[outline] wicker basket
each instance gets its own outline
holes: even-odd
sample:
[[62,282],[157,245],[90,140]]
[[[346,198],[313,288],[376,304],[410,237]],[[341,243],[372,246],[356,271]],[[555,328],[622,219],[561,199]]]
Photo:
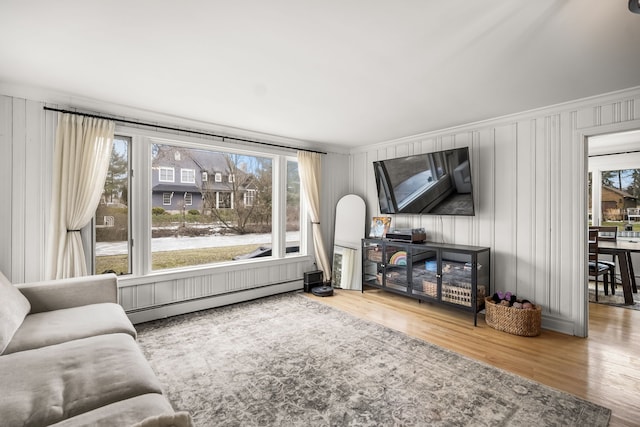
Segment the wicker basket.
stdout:
[[[402,251],[406,253],[404,249],[405,248],[387,245],[385,250],[383,252],[382,246],[373,246],[367,247],[366,252],[366,259],[370,261],[379,263],[386,262],[388,263],[393,255],[397,252]],[[383,260],[383,254],[385,254],[386,259]]]
[[436,298],[437,296],[437,283],[423,278],[422,283],[422,292],[429,296]]
[[540,334],[541,324],[541,306],[535,305],[533,310],[515,308],[496,304],[489,296],[485,300],[485,319],[487,324],[494,329],[516,335],[532,337]]
[[[466,284],[460,283],[454,284],[456,285],[442,283],[442,291],[441,300],[451,303],[461,305],[468,307],[472,307],[472,287],[470,283]],[[477,309],[481,309],[486,294],[484,285],[477,285],[477,290],[476,303]]]

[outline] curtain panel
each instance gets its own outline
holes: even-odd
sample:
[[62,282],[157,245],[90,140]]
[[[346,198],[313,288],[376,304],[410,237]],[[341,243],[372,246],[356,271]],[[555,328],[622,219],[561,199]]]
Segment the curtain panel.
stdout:
[[111,157],[115,125],[113,121],[64,113],[58,116],[54,156],[49,234],[47,244],[46,274],[48,279],[58,279],[88,275],[80,230],[90,222],[100,201]]
[[310,208],[309,215],[312,223],[313,239],[315,253],[316,263],[319,269],[323,271],[325,281],[329,281],[332,277],[331,264],[330,264],[321,233],[320,218],[320,192],[321,170],[321,154],[312,152],[298,151],[297,156],[300,174],[300,179],[306,200]]

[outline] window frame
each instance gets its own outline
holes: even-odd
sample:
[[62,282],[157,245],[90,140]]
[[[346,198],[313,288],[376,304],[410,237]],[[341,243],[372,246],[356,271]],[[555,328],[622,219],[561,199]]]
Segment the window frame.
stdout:
[[[163,205],[166,206],[171,206],[172,204],[173,192],[163,192]],[[167,195],[168,197],[168,203],[167,200]]]
[[[175,182],[175,168],[171,167],[164,167],[164,166],[158,168],[158,182],[173,183]],[[162,173],[163,171],[167,171],[165,172],[171,171],[171,180],[167,179],[167,178],[163,179]]]
[[[243,203],[247,206],[253,206],[253,202],[254,202],[257,195],[257,190],[253,189],[247,189],[243,194]],[[247,201],[249,201],[252,203],[247,203]]]
[[[196,182],[195,175],[195,169],[187,168],[182,168],[180,169],[181,175],[180,173],[181,183],[188,183],[193,184]],[[187,179],[185,179],[185,173],[189,174],[188,175],[187,178],[192,178],[191,180]]]
[[[134,260],[133,241],[134,243],[131,198],[131,194],[133,190],[133,162],[135,158],[133,154],[133,143],[134,137],[130,134],[126,132],[115,132],[114,140],[126,140],[127,150],[127,176],[126,180],[127,200],[127,216],[126,220],[127,224],[127,239],[126,244],[127,250],[126,254],[127,258],[127,266],[128,272],[121,274],[118,272],[120,278],[133,276],[133,266]],[[102,274],[97,269],[98,265],[97,254],[97,232],[96,227],[97,223],[95,213],[91,220],[81,231],[81,236],[85,253],[85,258],[88,271],[94,274]],[[114,217],[111,217],[111,225],[113,226]],[[105,217],[103,222],[108,223],[107,218]]]
[[[131,273],[124,278],[123,286],[132,286],[139,283],[147,283],[152,276],[156,280],[190,277],[191,275],[212,274],[227,271],[234,271],[246,264],[259,263],[275,263],[275,264],[304,262],[313,260],[313,249],[311,237],[311,224],[307,219],[307,208],[303,202],[300,207],[300,253],[286,254],[285,215],[283,209],[286,194],[282,193],[286,176],[278,165],[286,164],[286,159],[297,161],[296,157],[288,150],[264,149],[260,147],[240,148],[235,144],[226,142],[206,140],[195,136],[174,134],[117,125],[115,135],[131,138],[130,153],[130,197],[129,213],[130,217]],[[165,144],[181,147],[225,152],[272,158],[274,172],[272,211],[273,223],[272,230],[273,256],[211,264],[205,264],[169,270],[152,270],[151,265],[151,189],[159,180],[154,181],[154,173],[160,173],[152,167],[151,154],[152,144]],[[87,257],[93,256],[92,249],[86,245]],[[210,181],[212,172],[208,172],[208,177]],[[304,199],[301,188],[301,201]]]
[[[234,209],[234,200],[233,193],[218,191],[216,194],[216,209]],[[227,194],[228,196],[228,201],[227,198]]]

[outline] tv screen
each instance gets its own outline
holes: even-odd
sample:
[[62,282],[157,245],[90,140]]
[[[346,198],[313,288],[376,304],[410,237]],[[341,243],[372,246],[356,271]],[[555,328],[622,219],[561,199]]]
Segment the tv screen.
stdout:
[[373,162],[381,213],[394,214],[473,215],[475,215],[472,186],[472,179],[468,147],[464,147]]

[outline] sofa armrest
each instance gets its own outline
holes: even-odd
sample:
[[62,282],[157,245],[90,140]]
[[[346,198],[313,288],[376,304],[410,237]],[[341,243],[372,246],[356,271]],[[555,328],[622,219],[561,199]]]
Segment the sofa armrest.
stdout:
[[31,313],[35,313],[99,303],[117,303],[117,276],[113,273],[97,275],[20,284],[15,285],[31,303]]

